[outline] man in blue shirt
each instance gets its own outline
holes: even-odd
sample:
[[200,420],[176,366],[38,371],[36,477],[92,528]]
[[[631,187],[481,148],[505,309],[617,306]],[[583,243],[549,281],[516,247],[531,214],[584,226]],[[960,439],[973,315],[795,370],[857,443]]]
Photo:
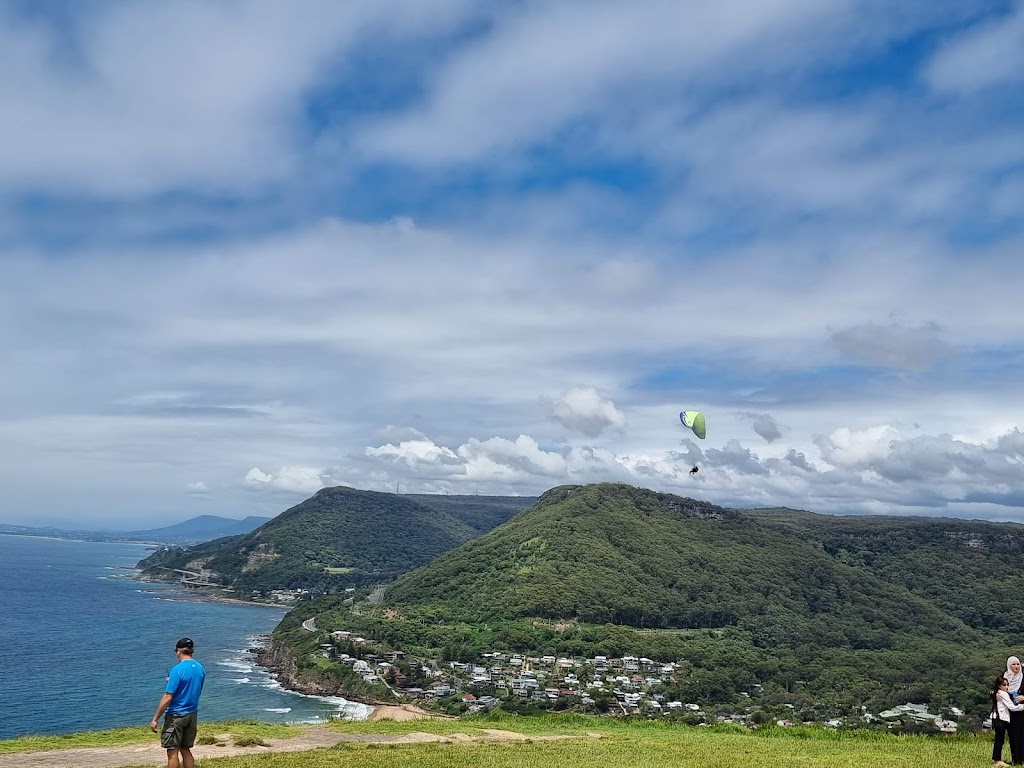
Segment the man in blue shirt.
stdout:
[[189,637],[183,637],[176,644],[175,653],[179,662],[169,672],[166,687],[150,726],[152,732],[157,733],[159,719],[166,710],[166,716],[161,734],[161,745],[167,750],[168,768],[179,768],[179,752],[181,757],[180,768],[194,768],[195,764],[191,749],[196,740],[198,704],[205,677],[205,671],[202,665],[193,659],[194,643]]

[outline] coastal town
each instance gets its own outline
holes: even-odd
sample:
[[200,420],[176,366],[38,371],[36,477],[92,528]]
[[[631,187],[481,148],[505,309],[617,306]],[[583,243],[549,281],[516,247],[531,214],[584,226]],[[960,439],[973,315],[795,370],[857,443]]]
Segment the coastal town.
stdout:
[[[965,711],[955,706],[933,714],[925,704],[907,703],[874,714],[863,709],[855,716],[812,719],[793,704],[781,704],[789,716],[770,717],[755,702],[763,687],[755,683],[739,695],[748,702],[727,712],[720,707],[709,710],[700,704],[672,699],[664,692],[685,673],[684,665],[637,656],[576,658],[550,655],[537,656],[499,651],[484,652],[476,662],[412,658],[401,650],[381,651],[373,640],[340,628],[326,633],[329,641],[319,644],[319,656],[328,661],[349,666],[369,685],[387,687],[398,699],[454,714],[483,713],[497,706],[510,711],[562,710],[617,716],[675,717],[690,724],[706,727],[724,722],[755,728],[770,722],[780,727],[817,723],[828,728],[877,727],[891,729],[956,733]],[[308,631],[318,631],[312,619],[302,625]]]

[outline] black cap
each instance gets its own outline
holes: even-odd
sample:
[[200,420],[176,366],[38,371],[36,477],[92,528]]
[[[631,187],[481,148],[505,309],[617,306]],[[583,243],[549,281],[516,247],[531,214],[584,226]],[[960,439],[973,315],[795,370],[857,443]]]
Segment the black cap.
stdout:
[[183,637],[176,642],[175,650],[183,649],[187,649],[192,650],[194,646],[193,640],[187,637]]

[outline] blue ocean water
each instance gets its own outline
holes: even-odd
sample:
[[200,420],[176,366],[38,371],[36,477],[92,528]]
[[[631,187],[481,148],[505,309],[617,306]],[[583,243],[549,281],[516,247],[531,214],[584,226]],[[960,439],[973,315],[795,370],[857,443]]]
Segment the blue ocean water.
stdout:
[[204,664],[208,674],[199,712],[204,720],[255,719],[277,722],[310,722],[344,713],[355,718],[366,717],[370,708],[338,698],[307,697],[283,690],[266,671],[256,666],[247,650],[282,619],[282,608],[194,601],[173,585],[145,584],[131,579],[133,566],[149,553],[143,545],[85,542],[18,536],[0,536],[0,739],[31,733],[65,733],[148,723],[160,698],[167,673],[176,661],[173,651],[176,639],[186,634],[196,642],[195,658]]

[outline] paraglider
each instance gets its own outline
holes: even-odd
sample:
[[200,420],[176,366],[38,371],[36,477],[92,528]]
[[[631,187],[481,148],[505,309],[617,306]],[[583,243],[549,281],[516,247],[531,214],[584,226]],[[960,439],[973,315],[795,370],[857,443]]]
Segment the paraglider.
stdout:
[[706,435],[706,426],[705,417],[703,413],[699,411],[684,411],[679,414],[680,420],[684,426],[691,429],[698,438],[705,439]]
[[[695,435],[700,439],[705,439],[706,435],[706,423],[704,414],[699,411],[684,411],[679,414],[680,422],[686,427],[692,430]],[[699,467],[695,464],[688,473],[693,476],[699,472]]]

